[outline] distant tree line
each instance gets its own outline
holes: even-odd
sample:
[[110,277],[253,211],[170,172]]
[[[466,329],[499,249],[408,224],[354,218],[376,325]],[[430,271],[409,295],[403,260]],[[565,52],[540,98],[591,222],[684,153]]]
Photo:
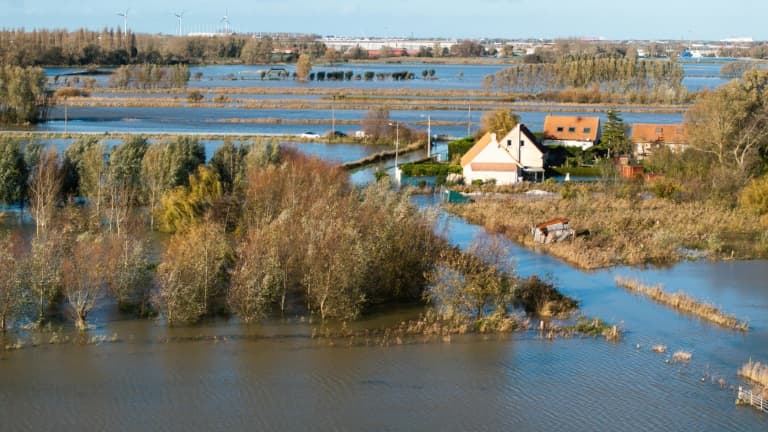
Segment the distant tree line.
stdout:
[[121,66],[109,76],[109,86],[123,89],[132,88],[147,89],[164,88],[185,88],[190,78],[190,73],[188,65],[175,65],[166,67],[150,64]]
[[[273,61],[295,61],[300,53],[308,53],[314,58],[321,58],[326,50],[325,44],[315,41],[315,35],[298,36],[294,35],[258,38],[245,35],[233,35],[212,37],[190,36],[185,37],[134,33],[130,30],[126,34],[119,28],[106,28],[101,31],[81,29],[76,31],[56,30],[0,30],[0,64],[6,64],[26,66],[37,65],[83,66],[99,64],[108,65],[120,65],[149,63],[159,65],[182,63],[201,64],[225,61],[252,63],[269,63]],[[289,51],[291,55],[273,57],[273,50]]]
[[510,94],[519,93],[533,94],[560,91],[570,89],[593,89],[602,92],[626,94],[630,92],[652,94],[664,100],[677,101],[687,92],[682,84],[683,72],[682,67],[675,61],[654,61],[608,58],[597,58],[582,56],[575,57],[567,56],[554,63],[522,64],[501,70],[485,78],[485,85],[487,89],[495,88],[501,92]]

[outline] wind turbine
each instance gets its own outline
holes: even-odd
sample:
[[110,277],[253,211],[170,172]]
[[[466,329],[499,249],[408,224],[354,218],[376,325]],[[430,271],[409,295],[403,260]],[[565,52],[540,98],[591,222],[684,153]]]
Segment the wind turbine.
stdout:
[[181,36],[182,36],[182,26],[183,18],[185,11],[183,11],[179,13],[174,13],[178,20],[178,35]]
[[124,36],[127,36],[127,21],[129,9],[127,9],[123,12],[116,13],[118,14],[116,15],[123,17],[124,23],[123,29],[124,31]]
[[224,24],[224,33],[227,34],[229,33],[229,24],[230,24],[228,16],[228,11],[225,11],[225,14],[221,20]]

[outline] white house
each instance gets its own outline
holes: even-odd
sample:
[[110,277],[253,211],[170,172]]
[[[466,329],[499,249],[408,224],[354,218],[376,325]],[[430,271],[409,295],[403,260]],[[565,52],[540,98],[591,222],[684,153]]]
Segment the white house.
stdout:
[[548,115],[545,118],[542,143],[546,146],[554,146],[558,145],[576,147],[586,150],[594,145],[599,141],[600,135],[600,117],[558,116]]
[[487,133],[462,157],[461,162],[465,182],[470,183],[476,180],[488,181],[492,180],[499,184],[513,184],[527,179],[536,180],[543,180],[544,174],[545,151],[536,138],[524,125],[519,124],[502,139],[498,140],[495,133]]

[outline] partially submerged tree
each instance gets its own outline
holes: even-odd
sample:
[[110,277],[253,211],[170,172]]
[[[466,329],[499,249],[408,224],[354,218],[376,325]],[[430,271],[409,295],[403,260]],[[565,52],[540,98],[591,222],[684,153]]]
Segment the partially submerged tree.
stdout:
[[5,332],[11,322],[17,320],[21,315],[25,304],[29,301],[25,281],[25,256],[22,238],[17,234],[0,236],[0,266],[3,270],[3,276],[0,280],[0,331]]
[[188,231],[175,234],[169,241],[157,273],[159,288],[155,302],[158,308],[163,314],[170,325],[194,323],[212,312],[216,300],[223,294],[231,252],[223,227],[209,221],[205,221],[191,227]]
[[309,75],[312,68],[312,61],[310,55],[303,52],[299,57],[296,66],[296,76],[299,81],[305,81]]
[[87,317],[105,295],[104,266],[105,246],[103,237],[85,235],[77,240],[62,265],[62,291],[67,301],[67,314],[74,322],[78,329],[83,330],[87,328]]

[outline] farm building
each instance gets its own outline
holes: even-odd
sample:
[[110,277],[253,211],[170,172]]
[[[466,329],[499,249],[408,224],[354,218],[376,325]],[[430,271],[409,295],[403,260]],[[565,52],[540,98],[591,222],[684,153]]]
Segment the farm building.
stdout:
[[560,242],[575,237],[575,231],[569,227],[569,219],[560,217],[552,220],[535,225],[533,228],[534,242],[544,244]]

